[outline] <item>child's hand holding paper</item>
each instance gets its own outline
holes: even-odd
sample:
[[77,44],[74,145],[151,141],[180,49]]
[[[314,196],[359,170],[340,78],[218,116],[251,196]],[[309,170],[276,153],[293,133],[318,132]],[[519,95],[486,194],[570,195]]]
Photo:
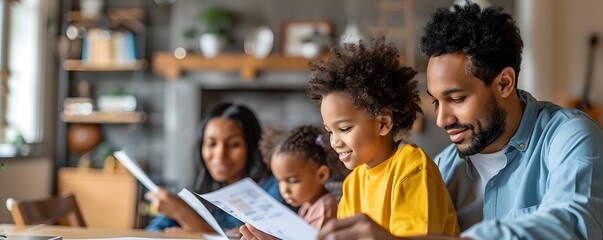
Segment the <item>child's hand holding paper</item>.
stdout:
[[312,227],[295,213],[273,198],[260,187],[252,179],[246,178],[213,192],[200,195],[202,197],[231,215],[243,222],[250,223],[256,228],[264,232],[282,239],[300,240],[315,239],[317,235],[317,230]]

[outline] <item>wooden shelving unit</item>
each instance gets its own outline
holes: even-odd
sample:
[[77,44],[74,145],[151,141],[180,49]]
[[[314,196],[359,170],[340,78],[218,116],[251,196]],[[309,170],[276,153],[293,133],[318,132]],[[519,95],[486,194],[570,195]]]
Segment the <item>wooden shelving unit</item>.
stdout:
[[81,60],[77,59],[68,59],[63,62],[63,68],[68,71],[137,71],[142,70],[146,68],[147,64],[146,60],[137,60],[130,64],[119,64],[93,65],[87,64]]
[[[71,34],[75,28],[78,38],[67,41],[67,52],[62,52],[57,67],[59,76],[58,80],[57,101],[56,141],[54,187],[53,192],[72,191],[90,206],[98,208],[100,202],[109,203],[110,207],[120,213],[89,210],[82,204],[82,210],[87,217],[86,222],[90,227],[139,228],[145,225],[137,210],[139,199],[136,181],[131,176],[99,170],[90,169],[84,173],[79,169],[67,172],[70,167],[78,166],[81,160],[87,158],[85,153],[70,148],[70,144],[74,144],[72,130],[79,124],[94,124],[101,131],[102,141],[113,144],[118,137],[127,139],[114,147],[127,148],[136,154],[148,156],[147,139],[151,134],[143,101],[138,101],[134,112],[120,111],[109,112],[101,111],[94,111],[89,114],[76,115],[65,107],[65,99],[81,97],[90,98],[107,94],[100,91],[95,92],[90,90],[109,89],[113,86],[117,89],[130,87],[127,94],[144,100],[146,92],[143,84],[149,63],[147,44],[151,41],[147,35],[150,24],[148,17],[154,1],[106,1],[103,11],[97,16],[83,15],[78,6],[78,0],[61,0],[61,28],[58,32],[65,38],[69,28]],[[112,199],[102,199],[98,196],[86,195],[86,189],[95,189],[96,195],[111,196],[114,192],[120,196],[119,201]],[[88,86],[88,90],[79,89],[84,80]],[[125,134],[116,136],[111,133],[125,130]],[[135,143],[129,139],[138,139]],[[107,78],[111,81],[101,81]],[[109,182],[115,185],[105,185]]]
[[[126,26],[132,30],[137,31],[142,31],[145,27],[143,21],[145,17],[146,13],[144,9],[140,8],[123,8],[119,9],[111,9],[107,10],[106,19],[110,24],[117,24]],[[83,16],[80,11],[69,11],[66,15],[66,20],[70,22],[76,22],[83,26],[90,27],[95,27],[101,18],[97,17],[93,17]]]
[[[145,11],[140,8],[123,8],[121,9],[109,9],[107,12],[107,16],[108,20],[113,21],[117,21],[121,22],[138,20],[142,19],[145,15]],[[69,11],[66,17],[68,21],[73,22],[98,21],[98,17],[87,17],[82,15],[80,11]]]
[[259,71],[268,70],[308,71],[308,65],[311,60],[300,57],[290,57],[279,54],[273,54],[264,59],[258,59],[252,56],[244,54],[228,53],[222,54],[212,58],[206,58],[199,54],[188,54],[184,59],[177,59],[172,53],[155,53],[153,56],[153,70],[159,75],[171,80],[178,79],[184,71],[204,70],[223,71],[240,71],[243,79],[250,80],[254,79],[257,75]]
[[144,122],[146,119],[146,114],[143,112],[107,112],[95,111],[90,114],[84,115],[76,115],[61,113],[61,118],[64,122],[71,123],[84,123],[107,124],[132,124]]
[[[94,112],[88,115],[71,115],[64,112],[64,101],[69,98],[77,96],[75,86],[84,79],[108,79],[115,77],[132,83],[144,79],[144,72],[148,66],[148,56],[146,55],[149,5],[146,1],[134,1],[118,5],[107,4],[102,13],[97,16],[84,15],[77,6],[77,0],[62,0],[61,28],[60,33],[65,35],[70,27],[83,28],[82,32],[78,33],[83,39],[72,40],[70,47],[79,48],[80,54],[60,54],[60,63],[57,67],[59,71],[57,102],[60,119],[57,123],[56,133],[57,137],[55,169],[74,166],[82,154],[69,151],[67,134],[71,123],[110,124],[128,124],[132,125],[145,124],[147,116],[144,112],[145,108],[141,104],[138,108],[139,112]],[[86,62],[78,58],[86,51]],[[109,33],[110,41],[105,40],[104,30]],[[136,126],[137,131],[144,132],[144,128]],[[141,91],[131,93],[136,96]],[[90,85],[98,84],[91,80]],[[101,77],[94,76],[98,74],[104,75]],[[132,79],[124,79],[129,75]],[[73,58],[64,58],[71,55]],[[110,84],[112,83],[97,83],[100,84]],[[91,74],[79,74],[85,72]],[[108,132],[112,128],[106,128]]]

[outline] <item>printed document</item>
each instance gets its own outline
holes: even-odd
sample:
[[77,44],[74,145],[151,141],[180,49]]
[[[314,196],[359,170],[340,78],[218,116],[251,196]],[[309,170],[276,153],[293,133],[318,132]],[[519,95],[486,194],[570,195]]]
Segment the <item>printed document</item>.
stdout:
[[[215,239],[226,240],[229,238],[227,236],[211,213],[209,211],[197,197],[187,189],[183,188],[177,195],[184,201],[194,210],[207,222],[209,226],[213,228],[215,232],[220,235],[210,235],[206,234],[203,238],[210,239]],[[114,155],[135,177],[137,179],[150,191],[157,194],[159,188],[146,174],[134,160],[133,160],[122,150],[114,153]]]
[[317,235],[317,230],[312,227],[295,213],[268,194],[250,178],[246,178],[237,182],[210,193],[199,195],[216,206],[243,222],[252,224],[256,228],[281,239],[300,240],[315,239]]
[[154,193],[158,193],[158,187],[148,176],[135,161],[130,158],[123,150],[121,150],[114,153],[114,155],[134,176],[137,179],[150,191]]
[[209,211],[197,197],[187,189],[183,188],[177,195],[182,199],[202,217],[205,221],[211,227],[220,235],[215,239],[228,239],[227,236],[211,213]]

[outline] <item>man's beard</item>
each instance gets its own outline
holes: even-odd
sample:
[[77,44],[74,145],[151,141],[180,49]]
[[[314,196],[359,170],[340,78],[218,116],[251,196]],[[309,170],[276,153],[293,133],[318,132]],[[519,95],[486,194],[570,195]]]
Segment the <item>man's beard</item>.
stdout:
[[461,148],[458,142],[457,144],[457,151],[461,157],[474,155],[483,151],[488,146],[498,139],[505,132],[506,115],[505,111],[497,104],[495,99],[493,97],[488,101],[490,102],[488,118],[485,125],[478,121],[477,131],[473,125],[456,123],[447,127],[446,129],[467,129],[471,131],[471,142],[469,146]]

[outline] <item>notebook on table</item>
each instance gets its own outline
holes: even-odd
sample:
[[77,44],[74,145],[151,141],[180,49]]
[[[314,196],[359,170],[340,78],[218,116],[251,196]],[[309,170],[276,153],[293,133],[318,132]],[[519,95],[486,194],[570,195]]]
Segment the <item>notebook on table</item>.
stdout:
[[58,236],[43,236],[25,235],[0,235],[0,240],[6,239],[7,240],[62,240],[62,237]]

